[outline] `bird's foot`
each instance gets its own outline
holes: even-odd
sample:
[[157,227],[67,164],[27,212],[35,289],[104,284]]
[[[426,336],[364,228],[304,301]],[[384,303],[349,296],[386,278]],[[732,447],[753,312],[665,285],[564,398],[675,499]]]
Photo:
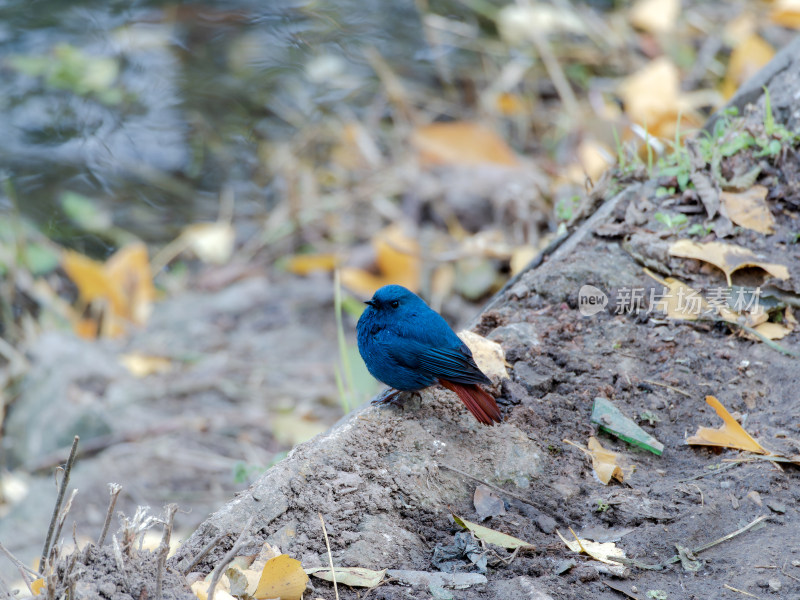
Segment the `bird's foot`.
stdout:
[[396,404],[401,394],[401,391],[393,388],[386,388],[381,394],[371,401],[371,404],[375,405]]

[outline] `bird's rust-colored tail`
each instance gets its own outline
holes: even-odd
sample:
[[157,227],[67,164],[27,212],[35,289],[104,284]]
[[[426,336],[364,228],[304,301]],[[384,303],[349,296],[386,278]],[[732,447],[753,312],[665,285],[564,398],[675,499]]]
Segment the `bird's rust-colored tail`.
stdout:
[[446,388],[456,393],[468,409],[481,424],[492,426],[495,422],[500,423],[502,419],[501,414],[495,399],[477,384],[465,384],[457,383],[442,379],[439,379],[439,383]]

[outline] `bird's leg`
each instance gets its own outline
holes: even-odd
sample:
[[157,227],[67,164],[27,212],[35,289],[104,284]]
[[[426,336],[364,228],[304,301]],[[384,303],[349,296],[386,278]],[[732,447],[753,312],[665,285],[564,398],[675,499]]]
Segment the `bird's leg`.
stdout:
[[384,390],[379,396],[372,400],[371,404],[376,405],[395,404],[399,398],[401,391],[390,387]]

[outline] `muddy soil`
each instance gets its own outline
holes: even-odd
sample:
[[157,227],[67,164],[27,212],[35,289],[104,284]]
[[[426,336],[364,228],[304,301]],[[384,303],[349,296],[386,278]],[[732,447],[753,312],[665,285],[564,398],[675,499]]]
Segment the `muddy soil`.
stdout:
[[[629,182],[620,194],[605,193],[605,203],[558,250],[503,291],[476,323],[476,331],[503,344],[512,377],[494,386],[505,422],[493,428],[479,426],[452,395],[439,388],[408,396],[400,406],[360,408],[327,433],[305,443],[205,521],[170,561],[171,572],[183,571],[209,541],[228,533],[193,570],[206,574],[226,552],[246,522],[253,516],[251,549],[268,540],[310,567],[328,563],[318,514],[325,520],[336,565],[436,572],[433,560],[460,532],[450,515],[478,521],[472,497],[480,481],[495,486],[507,510],[483,524],[531,542],[536,550],[515,555],[487,549],[486,583],[451,591],[399,585],[400,574],[369,593],[340,587],[338,597],[392,600],[403,598],[523,599],[712,598],[800,598],[800,491],[797,467],[744,457],[739,451],[688,446],[684,440],[701,426],[718,426],[721,422],[703,398],[713,394],[743,422],[748,432],[772,450],[792,456],[800,451],[797,391],[800,386],[798,360],[721,323],[673,321],[663,318],[645,302],[638,311],[618,311],[625,289],[662,290],[641,268],[658,268],[705,290],[725,283],[720,271],[666,255],[663,249],[681,233],[664,231],[652,217],[666,200],[656,192],[669,181]],[[769,238],[734,229],[724,241],[753,248],[768,260],[788,266],[790,280],[766,282],[789,294],[796,294],[800,276],[800,250],[794,241],[796,196],[793,186],[800,164],[793,148],[765,164],[760,182],[770,188],[768,202],[777,226]],[[594,398],[607,398],[664,444],[662,457],[643,451],[599,431],[589,420]],[[624,454],[636,468],[626,483],[600,484],[584,454],[563,440],[584,444],[594,434],[606,447]],[[569,527],[584,538],[616,542],[635,563],[614,576],[606,566],[568,551],[554,531],[569,535]],[[658,571],[643,567],[662,563],[676,554],[676,544],[692,550],[736,531],[763,515],[763,524]],[[578,307],[579,288],[588,283],[604,291],[610,300],[604,311],[584,317]],[[785,88],[771,87],[773,107],[790,123],[793,82],[784,73]],[[457,573],[482,571],[467,557],[448,560],[446,568]],[[335,598],[332,585],[313,578],[310,597]],[[797,352],[796,332],[778,343]],[[83,575],[91,582],[94,566],[88,560]]]

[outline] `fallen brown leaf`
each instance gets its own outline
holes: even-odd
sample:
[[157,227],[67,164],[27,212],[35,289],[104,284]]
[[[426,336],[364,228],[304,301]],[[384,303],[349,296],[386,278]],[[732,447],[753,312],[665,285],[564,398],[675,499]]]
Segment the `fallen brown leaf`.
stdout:
[[699,427],[695,435],[687,439],[686,443],[690,445],[703,445],[732,448],[748,451],[759,454],[768,454],[770,453],[754,440],[715,397],[708,395],[705,399],[723,421],[723,425],[719,428]]
[[774,277],[784,280],[789,278],[789,272],[786,266],[774,263],[769,263],[760,259],[749,249],[734,245],[717,242],[698,243],[687,239],[681,239],[672,244],[669,249],[669,254],[673,256],[695,259],[711,264],[722,270],[726,277],[728,286],[731,287],[731,274],[737,270],[747,267],[759,267]]

